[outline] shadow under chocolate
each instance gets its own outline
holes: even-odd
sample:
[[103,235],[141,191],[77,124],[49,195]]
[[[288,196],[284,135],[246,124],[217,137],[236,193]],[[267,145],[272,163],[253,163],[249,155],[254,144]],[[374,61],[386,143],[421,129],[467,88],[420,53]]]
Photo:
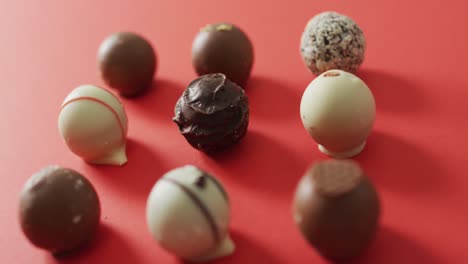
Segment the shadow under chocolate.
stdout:
[[249,103],[252,121],[259,120],[269,122],[274,122],[276,123],[291,118],[297,118],[300,123],[299,114],[299,107],[302,94],[293,89],[286,84],[272,78],[260,76],[251,76],[246,88],[245,91],[249,99]]
[[352,261],[346,262],[338,262],[341,263],[357,264],[366,263],[391,264],[400,263],[402,264],[407,263],[415,263],[434,264],[443,263],[434,252],[408,237],[387,226],[382,226],[377,234],[376,239],[371,243],[369,247],[363,254],[363,255]]
[[155,152],[142,142],[129,138],[127,141],[127,151],[128,163],[121,167],[117,166],[97,166],[92,168],[94,173],[99,175],[99,180],[111,188],[116,190],[123,195],[129,195],[146,200],[147,196],[158,179],[169,169]]
[[185,88],[183,84],[167,79],[158,78],[153,82],[153,86],[144,94],[138,97],[132,98],[121,98],[128,112],[132,113],[133,112],[140,117],[148,118],[159,121],[164,121],[164,123],[172,123],[172,119],[174,115],[174,110],[177,100],[182,94]]
[[122,263],[123,260],[126,263],[140,263],[137,252],[133,250],[123,235],[119,233],[112,227],[102,222],[101,223],[94,238],[89,243],[74,251],[58,256],[47,255],[45,263],[50,264],[57,264],[55,263],[68,264],[95,263]]
[[229,264],[246,263],[257,263],[280,264],[281,262],[274,255],[272,251],[263,246],[252,238],[245,234],[237,230],[233,230],[230,234],[232,239],[236,246],[236,248],[233,254],[222,259],[222,263]]
[[378,131],[373,131],[367,140],[367,144],[363,152],[355,158],[363,165],[365,171],[375,184],[391,191],[410,196],[419,195],[439,195],[447,189],[445,185],[446,181],[444,174],[441,170],[438,162],[422,149],[408,141],[396,137],[390,134]]
[[303,175],[307,166],[307,161],[297,156],[292,150],[288,148],[280,142],[276,141],[260,132],[253,130],[249,130],[244,138],[238,144],[215,155],[209,155],[201,154],[206,162],[211,166],[221,167],[225,174],[233,180],[253,189],[260,193],[283,195],[289,198],[292,195],[299,180]]
[[412,80],[407,77],[394,74],[387,71],[372,69],[360,69],[357,74],[369,87],[375,98],[377,109],[378,111],[391,112],[401,114],[406,114],[417,113],[424,109],[426,102],[423,85]]

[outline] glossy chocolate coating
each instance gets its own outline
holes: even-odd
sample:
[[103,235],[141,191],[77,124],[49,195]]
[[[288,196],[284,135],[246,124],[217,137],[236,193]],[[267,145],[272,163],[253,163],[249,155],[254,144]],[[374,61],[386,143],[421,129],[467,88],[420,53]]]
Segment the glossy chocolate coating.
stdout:
[[138,95],[148,89],[152,84],[156,68],[156,55],[150,43],[142,37],[133,33],[127,32],[119,32],[111,35],[103,41],[99,49],[98,58],[102,77],[109,86],[117,90],[123,96],[129,97]]
[[248,99],[241,87],[227,79],[225,74],[210,74],[202,76],[192,81],[179,99],[176,104],[174,121],[179,127],[181,133],[193,147],[205,152],[210,153],[224,149],[238,142],[245,134],[247,130],[249,119],[249,112]]
[[193,65],[198,75],[202,75],[212,73],[222,73],[226,75],[228,79],[234,82],[244,88],[250,75],[254,58],[252,45],[246,34],[234,25],[223,23],[204,26],[200,31],[194,40],[192,47],[192,59]]
[[363,251],[374,237],[377,229],[380,210],[379,200],[375,188],[356,163],[346,160],[331,160],[317,163],[307,172],[300,182],[296,191],[294,206],[294,220],[305,238],[313,246],[325,257],[335,260],[346,260],[357,256]]
[[26,183],[20,197],[19,218],[22,230],[26,236],[35,246],[49,251],[55,254],[63,253],[80,247],[92,238],[96,231],[99,223],[100,215],[100,203],[96,192],[89,181],[77,172],[72,170],[55,166],[51,166],[43,169],[33,175]]

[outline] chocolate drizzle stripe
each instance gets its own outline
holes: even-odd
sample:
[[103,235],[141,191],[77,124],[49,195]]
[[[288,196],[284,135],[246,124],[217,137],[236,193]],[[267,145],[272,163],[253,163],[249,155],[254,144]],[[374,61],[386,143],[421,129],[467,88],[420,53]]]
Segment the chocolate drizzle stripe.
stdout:
[[[123,108],[124,108],[123,104],[122,104],[116,96],[117,95],[115,95],[111,92],[108,90],[101,87],[98,88],[100,88],[107,93],[113,97],[122,107]],[[125,120],[129,120],[128,119],[125,109],[123,112],[123,117],[124,115]]]
[[177,186],[185,193],[189,196],[189,197],[200,210],[202,214],[203,214],[209,225],[212,231],[214,242],[216,244],[220,242],[220,235],[214,219],[205,205],[197,196],[194,192],[187,187],[177,181],[173,179],[167,178],[161,178],[164,180],[172,183]]
[[206,173],[204,173],[203,176],[207,177],[210,181],[214,183],[217,188],[222,195],[226,202],[229,203],[229,199],[225,190],[222,186],[220,182],[210,175]]
[[125,130],[122,121],[119,116],[118,114],[110,105],[103,101],[99,99],[92,97],[78,97],[68,101],[61,106],[61,110],[66,106],[72,103],[73,102],[84,100],[92,101],[97,103],[103,106],[109,110],[110,110],[117,120],[119,126],[122,134],[122,138],[125,139]]

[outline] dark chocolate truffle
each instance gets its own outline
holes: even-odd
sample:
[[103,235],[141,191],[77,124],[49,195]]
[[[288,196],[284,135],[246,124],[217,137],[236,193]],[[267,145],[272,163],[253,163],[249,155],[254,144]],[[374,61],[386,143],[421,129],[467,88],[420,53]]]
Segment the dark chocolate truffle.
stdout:
[[49,251],[55,254],[66,253],[81,246],[91,239],[95,233],[99,224],[100,214],[100,203],[96,192],[90,182],[76,171],[56,166],[49,166],[34,174],[26,183],[20,197],[19,216],[21,227],[25,235],[35,246]]
[[109,86],[117,90],[123,96],[129,97],[138,95],[148,89],[152,84],[156,68],[156,55],[150,43],[142,37],[133,33],[127,32],[119,32],[111,35],[104,40],[99,48],[98,57],[99,64],[102,77]]
[[302,35],[300,48],[302,57],[306,65],[312,73],[318,75],[326,71],[333,69],[338,69],[353,73],[355,73],[363,61],[365,51],[366,43],[363,32],[360,28],[351,18],[335,12],[324,12],[315,16],[308,22]]
[[194,148],[196,148],[207,153],[212,153],[226,148],[238,142],[246,133],[249,120],[249,112],[248,99],[242,88],[232,82],[223,74],[217,73],[202,76],[192,81],[179,99],[176,104],[174,122],[178,125],[180,132]]
[[252,45],[246,34],[237,27],[231,24],[223,23],[204,26],[200,31],[194,40],[192,47],[192,57],[193,65],[198,75],[202,75],[212,73],[222,73],[226,75],[228,79],[234,82],[244,88],[250,75],[254,58]]
[[358,165],[354,162],[346,160],[330,160],[317,163],[311,168],[301,180],[296,191],[294,205],[294,220],[305,238],[313,246],[325,257],[335,260],[347,260],[360,255],[374,237],[378,226],[378,220],[380,212],[380,206],[378,196],[374,187]]

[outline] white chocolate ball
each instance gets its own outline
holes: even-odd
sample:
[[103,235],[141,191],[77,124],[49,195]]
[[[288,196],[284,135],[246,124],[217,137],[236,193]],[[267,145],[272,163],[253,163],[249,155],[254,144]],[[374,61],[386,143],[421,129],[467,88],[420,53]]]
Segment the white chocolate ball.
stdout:
[[230,208],[227,194],[219,181],[205,172],[192,165],[187,165],[170,171],[163,176],[154,186],[148,198],[146,211],[147,225],[154,239],[158,241],[161,246],[168,251],[183,259],[194,261],[203,261],[210,260],[231,254],[234,250],[234,245],[228,234],[228,229],[230,214]]
[[89,163],[99,164],[122,165],[126,163],[127,159],[125,151],[127,131],[127,117],[123,106],[119,100],[110,92],[102,88],[91,85],[82,85],[73,90],[65,99],[62,105],[58,120],[59,130],[66,144],[72,152],[79,156]]
[[371,131],[376,113],[374,97],[365,83],[358,77],[350,73],[335,69],[323,73],[313,80],[306,89],[301,100],[300,113],[304,127],[319,145],[319,149],[326,154],[336,158],[349,158],[358,154],[362,151],[365,145],[366,139]]

